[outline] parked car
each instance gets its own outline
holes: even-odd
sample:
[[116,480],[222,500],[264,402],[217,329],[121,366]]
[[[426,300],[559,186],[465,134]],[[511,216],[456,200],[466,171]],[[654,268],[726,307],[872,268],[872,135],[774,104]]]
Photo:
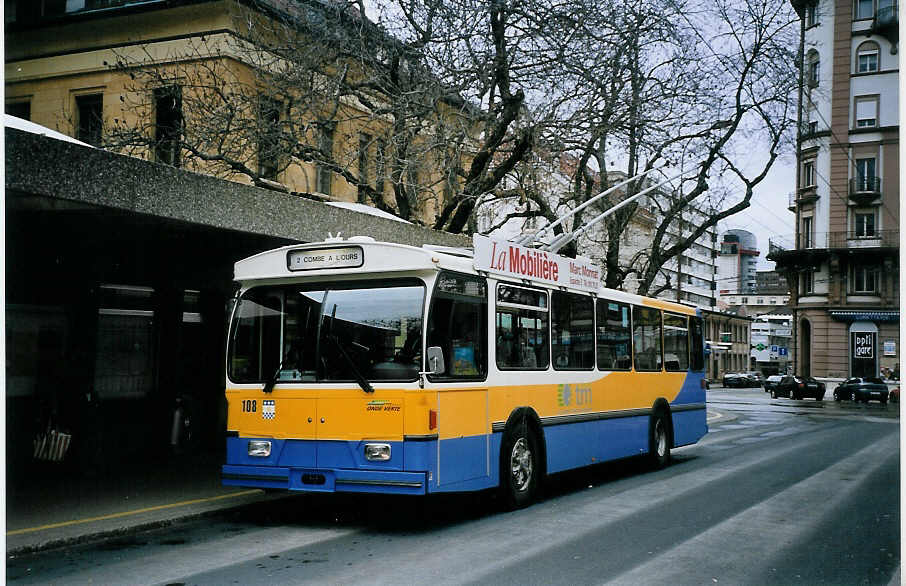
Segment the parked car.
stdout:
[[889,392],[887,386],[880,378],[874,377],[853,377],[845,380],[835,388],[834,393],[835,400],[850,400],[867,403],[871,400],[877,400],[884,404],[888,403]]
[[750,382],[746,375],[741,373],[726,373],[723,378],[723,387],[729,387],[744,388],[750,386]]
[[897,403],[899,402],[900,394],[900,387],[895,387],[890,390],[889,397],[890,402]]
[[755,371],[750,371],[743,374],[745,375],[749,381],[750,385],[748,386],[756,387],[760,387],[763,385],[764,379],[763,375],[759,372]]
[[771,375],[766,378],[764,382],[764,391],[769,392],[775,389],[777,384],[784,378],[780,375]]
[[823,400],[826,390],[825,384],[812,377],[806,377],[789,375],[783,377],[781,380],[771,392],[771,397],[776,398],[782,396],[797,400],[806,397],[812,397],[819,401]]

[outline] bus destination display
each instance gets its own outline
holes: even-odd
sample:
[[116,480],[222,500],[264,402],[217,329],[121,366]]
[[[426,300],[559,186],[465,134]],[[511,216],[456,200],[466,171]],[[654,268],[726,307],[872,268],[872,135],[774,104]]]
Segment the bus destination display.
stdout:
[[326,269],[349,268],[361,267],[364,263],[364,255],[362,247],[353,247],[327,248],[304,250],[296,250],[288,252],[287,263],[289,271],[302,271]]

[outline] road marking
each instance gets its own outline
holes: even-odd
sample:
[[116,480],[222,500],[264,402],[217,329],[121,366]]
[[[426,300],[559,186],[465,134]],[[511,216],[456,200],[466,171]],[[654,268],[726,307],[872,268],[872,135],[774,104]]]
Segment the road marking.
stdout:
[[[900,438],[895,434],[889,434],[861,450],[718,523],[661,553],[656,558],[635,567],[611,580],[607,584],[681,583],[691,568],[702,569],[704,563],[713,573],[715,582],[744,583],[751,566],[737,564],[740,556],[757,556],[767,552],[771,555],[783,553],[778,547],[798,544],[837,507],[844,502],[874,473],[894,457],[878,458],[877,453],[894,455]],[[701,551],[716,551],[733,552],[733,555],[718,556],[709,560],[702,560]]]
[[706,421],[710,422],[726,417],[726,415],[720,412],[708,410],[707,412]]
[[8,531],[6,535],[11,536],[70,526],[107,520],[184,506],[227,499],[254,494],[260,492],[260,489],[254,489],[234,493],[161,505],[116,513],[101,516],[55,523],[34,527]]

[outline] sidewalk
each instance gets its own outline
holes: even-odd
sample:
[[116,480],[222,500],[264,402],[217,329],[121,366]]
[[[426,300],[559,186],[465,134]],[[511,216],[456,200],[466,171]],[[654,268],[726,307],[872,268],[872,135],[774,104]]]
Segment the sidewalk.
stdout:
[[276,497],[282,495],[265,495],[263,491],[220,486],[220,471],[223,457],[218,454],[200,454],[193,457],[175,458],[160,458],[156,461],[145,460],[139,465],[120,466],[96,475],[85,474],[50,464],[36,465],[27,478],[7,478],[6,495],[6,556],[16,555],[94,540],[134,531],[164,526],[178,520],[191,518]]

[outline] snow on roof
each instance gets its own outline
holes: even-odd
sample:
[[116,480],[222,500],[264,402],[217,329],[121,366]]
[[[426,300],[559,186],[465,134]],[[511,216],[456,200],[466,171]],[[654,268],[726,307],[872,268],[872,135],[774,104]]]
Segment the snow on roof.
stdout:
[[45,136],[54,139],[73,143],[90,148],[96,148],[91,145],[83,142],[61,133],[32,122],[8,114],[4,114],[4,127],[14,128],[22,131]]
[[363,204],[350,202],[325,202],[329,205],[376,216],[401,222],[411,224],[410,222],[387,212]]

